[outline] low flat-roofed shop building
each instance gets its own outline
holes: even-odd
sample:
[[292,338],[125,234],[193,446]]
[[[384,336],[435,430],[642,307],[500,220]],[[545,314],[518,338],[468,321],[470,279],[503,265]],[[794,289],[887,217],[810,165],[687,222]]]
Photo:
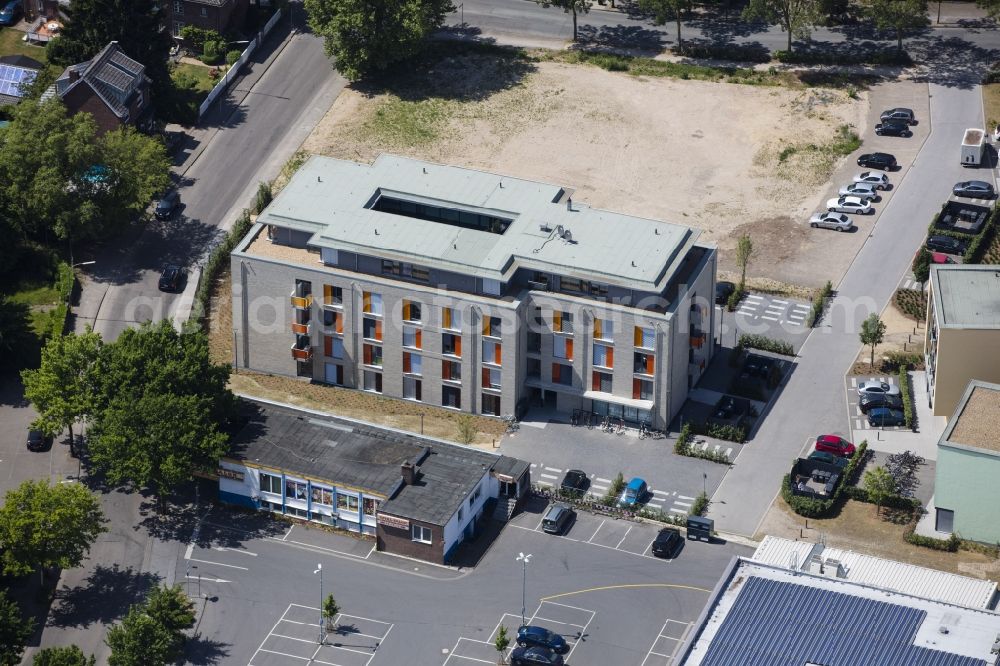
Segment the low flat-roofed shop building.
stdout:
[[315,156],[306,161],[231,254],[236,367],[292,376],[468,412],[497,416],[523,412],[531,404],[566,412],[581,409],[663,429],[678,411],[712,357],[716,250],[699,241],[699,231],[685,226],[594,209],[572,199],[572,191],[559,186],[383,154],[370,165]]
[[483,521],[498,517],[505,520],[530,487],[530,465],[520,460],[462,446],[334,417],[322,413],[264,401],[243,400],[241,406],[244,424],[234,437],[229,454],[219,462],[219,496],[223,502],[287,515],[375,537],[378,550],[446,564],[457,546],[476,535]]

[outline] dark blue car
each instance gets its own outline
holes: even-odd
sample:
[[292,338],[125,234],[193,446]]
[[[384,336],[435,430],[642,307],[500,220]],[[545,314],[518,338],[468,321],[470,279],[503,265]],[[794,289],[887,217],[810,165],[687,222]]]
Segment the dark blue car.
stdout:
[[563,666],[564,662],[562,656],[549,649],[538,647],[518,647],[513,650],[510,661],[511,666]]
[[550,649],[558,653],[564,653],[569,647],[563,636],[540,626],[532,625],[524,625],[518,628],[516,641],[517,645],[523,647],[541,647]]
[[5,3],[0,11],[0,25],[10,26],[16,24],[20,18],[22,9],[21,4],[21,0],[10,0],[9,2]]
[[884,407],[877,407],[870,410],[867,415],[868,420],[870,425],[874,427],[897,426],[905,425],[905,419],[904,412],[900,410]]

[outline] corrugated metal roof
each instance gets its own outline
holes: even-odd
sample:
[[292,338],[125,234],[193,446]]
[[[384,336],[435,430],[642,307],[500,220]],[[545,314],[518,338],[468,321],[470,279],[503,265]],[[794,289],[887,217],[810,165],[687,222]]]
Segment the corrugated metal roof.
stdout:
[[775,566],[809,572],[809,560],[814,555],[819,555],[825,560],[835,560],[841,563],[846,573],[846,580],[861,584],[970,608],[988,609],[996,592],[996,582],[989,580],[982,580],[846,550],[828,547],[804,541],[796,541],[768,535],[759,545],[753,557],[755,561]]
[[967,265],[938,265],[932,266],[931,278],[933,282],[934,296],[939,324],[943,327],[978,328],[1000,328],[1000,267],[988,265],[965,264]]

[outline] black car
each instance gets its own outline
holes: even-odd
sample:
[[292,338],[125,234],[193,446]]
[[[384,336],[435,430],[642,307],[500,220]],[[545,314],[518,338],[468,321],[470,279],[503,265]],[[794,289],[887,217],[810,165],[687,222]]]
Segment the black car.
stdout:
[[179,266],[167,265],[163,270],[159,279],[158,287],[160,291],[171,292],[177,292],[180,288],[182,277],[182,271]]
[[565,494],[573,496],[582,496],[587,490],[590,484],[590,480],[586,473],[580,470],[568,470],[561,483],[560,488]]
[[878,169],[886,171],[893,169],[896,165],[896,159],[892,154],[877,152],[876,153],[862,154],[857,160],[857,164],[862,167],[869,168]]
[[511,666],[535,666],[539,665],[548,666],[563,666],[564,662],[562,656],[555,652],[549,649],[540,647],[519,647],[514,649],[511,654],[510,661]]
[[907,124],[901,121],[888,121],[876,124],[874,132],[878,135],[908,137],[912,136],[912,132]]
[[723,305],[727,304],[729,298],[735,290],[735,284],[727,281],[720,281],[716,283],[715,292],[715,303],[719,305]]
[[651,551],[656,556],[663,557],[674,558],[682,547],[684,540],[677,529],[668,527],[660,530],[652,544]]
[[901,396],[899,395],[880,393],[873,393],[861,396],[859,403],[859,408],[863,414],[867,414],[871,409],[882,407],[892,409],[901,410],[903,406]]
[[991,199],[996,195],[992,184],[985,181],[970,180],[956,183],[953,189],[953,196],[960,197]]
[[570,647],[562,635],[558,634],[540,626],[534,625],[522,625],[517,631],[516,645],[523,647],[539,647],[549,649],[558,653],[565,653]]
[[179,205],[180,201],[179,193],[175,190],[171,190],[165,194],[157,203],[154,212],[155,217],[160,220],[166,220],[170,218]]
[[918,124],[912,109],[900,107],[886,110],[880,114],[880,121],[884,123],[888,121],[892,121],[904,123],[908,125],[913,125]]
[[904,412],[898,409],[893,409],[885,407],[877,407],[871,409],[867,414],[867,419],[871,427],[899,426],[905,425],[905,417]]
[[926,239],[926,246],[928,250],[956,255],[963,255],[968,247],[968,242],[948,236],[938,235],[932,235]]
[[42,431],[31,429],[28,434],[26,445],[28,450],[33,451],[43,451],[48,449],[52,445],[53,438],[44,434]]

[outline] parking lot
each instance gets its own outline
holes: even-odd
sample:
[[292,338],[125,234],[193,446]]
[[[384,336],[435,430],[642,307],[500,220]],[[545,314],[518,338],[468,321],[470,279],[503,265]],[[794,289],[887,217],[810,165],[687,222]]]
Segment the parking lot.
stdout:
[[290,604],[266,635],[247,666],[289,666],[303,663],[330,666],[368,666],[391,631],[393,624],[368,618],[341,613],[335,617],[333,632],[324,632],[320,644],[319,608]]
[[860,382],[867,381],[881,381],[894,386],[897,382],[895,376],[887,375],[883,376],[848,376],[845,380],[845,385],[847,400],[847,409],[852,431],[859,434],[854,435],[855,440],[865,439],[869,431],[881,431],[898,432],[908,430],[905,426],[872,427],[859,407],[859,398],[857,387]]
[[812,329],[806,326],[806,319],[812,305],[808,302],[790,298],[750,293],[741,301],[736,311],[731,313],[726,310],[724,306],[715,305],[715,338],[723,345],[734,346],[740,334],[758,334],[785,341],[791,344],[796,351],[800,348]]
[[640,666],[671,666],[674,662],[674,655],[691,627],[691,623],[676,621],[678,620],[667,619]]

